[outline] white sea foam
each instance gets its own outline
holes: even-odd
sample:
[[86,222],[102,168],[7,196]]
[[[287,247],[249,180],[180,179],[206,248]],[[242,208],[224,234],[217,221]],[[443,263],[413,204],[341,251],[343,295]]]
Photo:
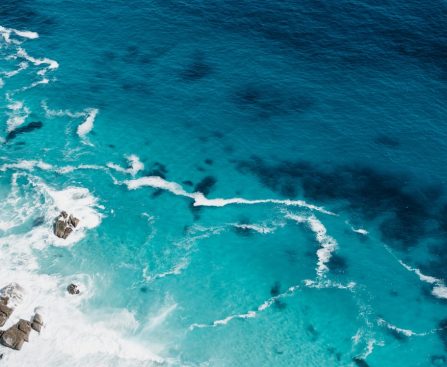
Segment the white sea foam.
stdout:
[[358,229],[354,228],[351,229],[356,233],[364,235],[367,235],[369,232],[367,230],[359,228]]
[[155,329],[164,323],[173,312],[177,309],[178,305],[177,303],[173,303],[173,304],[168,305],[161,309],[157,315],[151,316],[149,317],[147,322],[143,330],[145,332],[151,331]]
[[239,228],[245,230],[249,230],[257,232],[263,234],[269,234],[274,232],[276,228],[263,225],[255,224],[248,224],[232,223],[234,224],[230,224],[236,228]]
[[10,38],[12,32],[17,35],[28,38],[35,38],[33,32],[17,31],[10,29],[6,31],[3,27],[3,32],[0,27],[0,33],[6,41],[8,43],[15,44],[15,53],[9,55],[6,59],[11,60],[21,59],[23,61],[19,63],[18,69],[8,72],[2,73],[7,77],[12,77],[24,70],[28,68],[30,63],[38,67],[36,74],[39,78],[39,80],[35,81],[28,85],[15,90],[11,93],[23,92],[33,88],[41,84],[47,84],[50,80],[45,76],[48,72],[56,70],[59,66],[57,61],[47,58],[36,58],[28,54],[26,50],[20,46],[21,42],[14,40]]
[[11,39],[11,35],[14,34],[22,38],[29,39],[35,39],[39,37],[38,33],[30,31],[24,30],[25,31],[15,29],[13,28],[8,28],[1,26],[0,27],[0,34],[7,43],[13,43],[20,44],[20,41],[13,39]]
[[25,291],[22,286],[15,282],[8,284],[1,289],[0,292],[1,297],[9,299],[8,300],[8,306],[14,309],[18,307],[23,301],[25,295]]
[[187,197],[194,200],[193,206],[204,206],[221,207],[234,204],[244,204],[249,205],[269,203],[290,206],[298,206],[325,213],[326,214],[335,215],[333,213],[324,209],[324,208],[309,204],[302,200],[284,200],[270,199],[250,200],[242,198],[235,198],[225,199],[221,198],[211,199],[206,198],[202,192],[196,192],[192,193],[185,191],[181,185],[175,182],[168,181],[158,176],[151,176],[147,177],[143,177],[136,179],[123,181],[130,191],[144,187],[151,187],[166,190],[176,195]]
[[31,39],[35,39],[39,37],[39,35],[37,32],[29,31],[22,31],[14,29],[11,30],[17,35],[23,38]]
[[[59,191],[49,187],[41,179],[24,172],[13,173],[12,189],[20,191],[16,194],[12,193],[11,199],[20,198],[15,206],[8,199],[0,201],[0,214],[8,210],[7,216],[14,216],[16,211],[26,216],[22,220],[29,220],[43,216],[43,221],[24,234],[15,233],[0,237],[0,250],[2,254],[2,266],[0,270],[1,287],[13,282],[20,284],[24,290],[22,299],[16,303],[16,308],[6,327],[22,318],[28,319],[34,314],[36,307],[43,317],[45,325],[40,335],[32,332],[30,336],[30,342],[25,344],[21,353],[10,350],[2,350],[5,365],[17,367],[26,365],[40,367],[51,365],[66,367],[76,365],[117,366],[150,366],[154,361],[160,364],[163,360],[137,341],[125,335],[129,330],[139,326],[129,310],[118,310],[107,313],[108,317],[100,317],[94,314],[88,316],[82,312],[80,307],[83,302],[94,294],[95,288],[100,286],[102,280],[96,276],[76,274],[71,277],[43,274],[36,257],[36,251],[48,246],[67,245],[73,245],[81,238],[80,234],[99,225],[101,218],[97,201],[86,189],[74,187]],[[55,237],[52,233],[52,222],[55,216],[62,208],[82,219],[79,225],[66,242]],[[81,294],[77,296],[70,296],[65,289],[71,280],[81,284]],[[22,213],[22,207],[28,209]]]
[[47,58],[33,58],[35,57],[29,55],[26,50],[20,47],[18,47],[17,52],[17,57],[22,58],[28,61],[37,66],[46,65],[48,65],[46,67],[40,70],[39,70],[37,74],[42,76],[46,74],[48,71],[57,69],[59,66],[58,62],[54,60]]
[[447,299],[447,288],[446,286],[442,284],[437,284],[439,285],[435,285],[432,290],[432,294],[438,298]]
[[42,101],[41,105],[45,112],[47,118],[58,117],[62,117],[66,116],[74,119],[76,118],[80,118],[85,117],[88,115],[88,111],[74,112],[73,112],[69,110],[54,110],[49,108],[46,102],[47,101]]
[[54,169],[55,171],[62,174],[70,173],[74,171],[81,170],[98,170],[107,171],[107,168],[99,165],[85,164],[79,164],[81,165],[73,166],[67,166],[56,168],[55,166]]
[[18,68],[12,71],[6,72],[2,72],[3,76],[4,74],[6,78],[10,78],[15,76],[16,75],[17,75],[22,71],[27,69],[29,65],[28,63],[24,61],[19,63]]
[[210,324],[196,324],[198,323],[192,324],[188,329],[192,330],[196,328],[201,328],[214,327],[228,324],[231,320],[238,319],[244,319],[253,318],[257,315],[255,311],[248,311],[247,313],[234,315],[229,316],[223,319],[218,320],[214,321]]
[[384,326],[391,330],[396,331],[394,332],[400,333],[408,337],[415,336],[424,336],[428,334],[426,333],[417,333],[409,329],[406,329],[400,328],[392,324],[381,318],[377,319],[377,324],[380,326]]
[[47,84],[51,81],[50,80],[46,78],[41,78],[43,79],[34,82],[27,86],[25,86],[19,89],[18,91],[20,92],[24,92],[33,88],[39,85],[43,84]]
[[77,129],[77,133],[79,137],[83,138],[93,129],[94,125],[94,121],[98,113],[98,109],[89,109],[88,112],[87,116],[83,123],[80,124]]
[[144,164],[140,161],[139,157],[133,154],[126,156],[126,157],[129,162],[130,168],[129,167],[130,173],[133,177],[134,176],[139,172],[143,170],[144,170]]
[[128,168],[124,168],[117,164],[113,163],[107,163],[107,167],[116,171],[134,176],[139,172],[143,170],[144,170],[144,165],[140,160],[138,156],[134,154],[130,154],[132,155],[126,155],[125,158],[127,159],[128,163]]
[[325,289],[330,288],[344,289],[348,290],[352,290],[356,287],[356,283],[352,281],[346,284],[341,283],[332,281],[327,279],[323,280],[319,279],[318,281],[307,279],[303,281],[306,287],[311,288]]
[[158,273],[154,275],[150,275],[149,272],[149,268],[146,266],[143,270],[143,277],[146,283],[147,282],[152,282],[158,279],[164,278],[168,276],[181,274],[182,271],[188,267],[189,263],[188,259],[187,258],[183,258],[179,263],[169,270],[165,272]]
[[347,220],[345,223],[348,225],[353,232],[363,235],[368,235],[369,233],[366,229],[360,228],[356,228],[350,224],[351,223]]
[[23,160],[13,163],[6,163],[0,166],[0,171],[3,172],[11,169],[18,170],[33,171],[36,167],[43,170],[49,170],[53,169],[53,166],[40,160]]
[[189,330],[191,331],[197,328],[205,328],[221,326],[226,325],[231,321],[235,319],[244,319],[255,318],[259,312],[262,312],[268,309],[278,301],[282,298],[293,296],[297,290],[301,288],[299,284],[288,288],[287,291],[276,296],[271,297],[265,301],[254,310],[251,310],[245,313],[231,315],[226,317],[222,319],[216,320],[211,323],[207,324],[193,323],[195,324],[190,325]]
[[363,331],[360,329],[358,329],[355,335],[351,338],[353,341],[354,345],[357,345],[360,341],[362,337]]
[[7,124],[7,132],[11,132],[22,125],[30,114],[31,112],[28,107],[24,105],[22,101],[13,100],[9,94],[5,95],[9,103],[7,107],[9,111],[7,113],[8,117]]
[[[434,285],[432,291],[432,295],[438,298],[447,299],[447,288],[443,280],[435,277],[423,274],[420,270],[416,268],[412,268],[412,267],[406,264],[401,260],[397,259],[400,264],[407,270],[416,274],[422,282]],[[395,257],[389,248],[386,249]]]
[[310,229],[315,234],[317,242],[322,246],[317,250],[317,254],[318,260],[316,269],[318,277],[322,277],[329,269],[327,265],[331,258],[332,252],[336,250],[337,246],[337,243],[335,239],[327,234],[327,230],[319,219],[313,215],[307,216],[294,214],[287,211],[285,217],[294,221],[298,223],[303,223],[307,224]]

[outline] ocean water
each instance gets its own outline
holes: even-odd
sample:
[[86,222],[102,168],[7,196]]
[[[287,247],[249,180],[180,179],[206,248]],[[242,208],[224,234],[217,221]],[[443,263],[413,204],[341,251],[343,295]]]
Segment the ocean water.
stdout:
[[[289,1],[27,0],[0,1],[0,107],[3,118],[0,149],[0,288],[17,281],[25,291],[8,324],[32,316],[36,307],[43,316],[46,327],[18,352],[1,347],[1,364],[10,367],[133,366],[447,366],[447,220],[446,171],[447,147],[447,4],[443,2],[346,0],[334,2]],[[80,227],[65,241],[52,235],[53,220],[62,209],[80,218]],[[82,294],[72,297],[65,289],[72,282],[79,284]]]

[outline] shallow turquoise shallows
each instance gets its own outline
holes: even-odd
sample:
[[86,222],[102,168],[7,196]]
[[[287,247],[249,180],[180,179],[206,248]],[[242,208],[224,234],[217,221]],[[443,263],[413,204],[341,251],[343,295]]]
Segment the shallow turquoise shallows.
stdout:
[[[12,300],[15,309],[5,328],[39,311],[46,325],[39,336],[34,330],[20,352],[0,346],[1,367],[132,367],[155,366],[226,367],[313,367],[329,366],[414,367],[447,366],[447,198],[445,185],[447,178],[447,4],[440,0],[424,3],[413,1],[378,2],[369,0],[331,1],[68,0],[1,0],[0,7],[0,106],[3,119],[0,137],[0,289],[13,282],[21,285]],[[64,241],[53,234],[53,221],[63,209],[81,220],[79,226]],[[79,296],[66,292],[70,282],[79,285]]]

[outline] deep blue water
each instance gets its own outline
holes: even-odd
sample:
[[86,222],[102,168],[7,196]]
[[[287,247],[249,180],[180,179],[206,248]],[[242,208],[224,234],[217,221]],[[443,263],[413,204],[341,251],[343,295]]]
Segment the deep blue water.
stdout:
[[[447,148],[447,6],[446,2],[308,1],[197,1],[4,0],[0,1],[0,106],[3,119],[0,174],[0,221],[1,287],[17,281],[25,292],[10,321],[30,317],[39,306],[47,327],[19,352],[2,349],[6,366],[368,366],[447,366],[446,261],[447,201],[445,188]],[[63,209],[81,218],[81,226],[65,242],[52,235],[52,220]],[[68,296],[66,286],[73,281],[81,286],[81,296]]]

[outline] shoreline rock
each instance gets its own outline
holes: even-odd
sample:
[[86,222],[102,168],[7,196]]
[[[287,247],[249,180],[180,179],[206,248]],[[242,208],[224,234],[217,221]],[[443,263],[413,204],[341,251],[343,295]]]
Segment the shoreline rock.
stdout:
[[[32,329],[39,333],[44,325],[42,316],[37,312],[38,308],[36,308],[33,318],[29,321],[21,319],[16,323],[5,330],[0,330],[0,344],[11,349],[20,350],[25,342],[29,342],[29,336]],[[5,325],[6,322],[13,312],[15,307],[23,300],[24,290],[18,283],[11,283],[0,290],[0,327]],[[3,354],[0,354],[0,359],[2,358]]]
[[11,315],[13,311],[13,308],[8,307],[8,302],[9,298],[7,297],[1,297],[0,300],[0,327],[4,326],[6,322],[9,318]]
[[20,350],[25,342],[29,342],[29,335],[31,331],[31,322],[21,319],[17,323],[6,330],[1,332],[0,343],[5,346],[16,350]]
[[36,313],[33,318],[31,322],[31,328],[37,332],[40,333],[44,323],[43,324],[43,319],[41,315],[38,313]]
[[81,293],[80,292],[78,285],[71,283],[71,284],[67,286],[67,290],[69,294],[73,295],[77,295]]
[[64,239],[66,239],[73,231],[78,225],[79,223],[79,219],[70,214],[69,216],[67,212],[63,211],[59,214],[59,216],[55,219],[54,226],[54,234],[58,237]]

